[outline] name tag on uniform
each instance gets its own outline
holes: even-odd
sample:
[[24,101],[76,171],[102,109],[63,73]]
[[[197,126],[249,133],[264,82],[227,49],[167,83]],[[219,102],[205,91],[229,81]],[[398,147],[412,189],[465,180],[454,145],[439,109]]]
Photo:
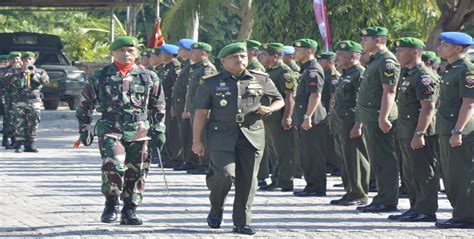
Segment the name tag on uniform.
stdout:
[[219,92],[222,92],[229,91],[230,88],[227,86],[217,86],[215,90]]

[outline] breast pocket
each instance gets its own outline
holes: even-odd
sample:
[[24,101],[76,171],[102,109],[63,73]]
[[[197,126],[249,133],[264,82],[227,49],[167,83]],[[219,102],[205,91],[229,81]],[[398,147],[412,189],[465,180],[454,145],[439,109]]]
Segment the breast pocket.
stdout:
[[250,85],[246,87],[246,103],[249,107],[260,103],[261,96],[263,95],[263,89],[261,85],[257,84],[250,84]]

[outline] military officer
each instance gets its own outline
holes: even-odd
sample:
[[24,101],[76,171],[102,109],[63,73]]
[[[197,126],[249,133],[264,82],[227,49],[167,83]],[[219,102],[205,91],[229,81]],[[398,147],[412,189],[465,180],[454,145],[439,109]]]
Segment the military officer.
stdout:
[[[267,73],[275,85],[285,101],[285,106],[282,110],[276,111],[263,119],[265,127],[266,150],[268,150],[269,156],[273,170],[272,171],[272,183],[266,186],[259,187],[260,189],[270,191],[293,191],[294,160],[296,155],[295,150],[295,145],[296,131],[293,124],[292,117],[294,106],[294,97],[297,84],[296,80],[297,76],[282,60],[282,54],[284,45],[280,43],[265,43],[260,48],[262,52],[260,56],[262,64],[267,68]],[[261,100],[263,105],[270,105],[269,100],[265,98]]]
[[[224,68],[223,72],[203,78],[203,82],[199,87],[195,98],[195,117],[193,127],[193,151],[200,156],[205,155],[205,148],[201,139],[201,135],[206,124],[206,117],[210,114],[207,137],[211,160],[209,171],[206,180],[210,193],[211,210],[208,216],[208,225],[212,228],[219,228],[222,221],[224,203],[233,182],[235,186],[235,195],[233,213],[234,232],[245,234],[255,234],[255,229],[250,226],[252,217],[251,212],[252,205],[257,186],[257,174],[265,143],[264,126],[261,117],[277,111],[284,107],[284,102],[277,89],[267,74],[245,69],[248,63],[245,43],[235,43],[222,48],[218,55]],[[262,106],[260,100],[264,97],[270,97],[272,103],[268,106]]]
[[[14,90],[12,82],[6,79],[6,72],[17,72],[21,71],[22,65],[21,56],[21,52],[14,51],[9,53],[7,58],[9,63],[8,62],[8,67],[3,69],[2,74],[2,80],[4,108],[4,112],[3,139],[6,142],[5,149],[16,149],[16,144],[14,134],[14,112],[13,101],[12,97]],[[10,144],[8,144],[8,137],[10,140]],[[11,78],[12,81],[15,78]]]
[[[378,193],[373,199],[370,205],[358,207],[361,212],[389,212],[397,210],[398,200],[398,189],[399,173],[398,162],[395,153],[395,135],[394,122],[397,118],[397,108],[395,105],[396,88],[400,72],[400,66],[395,57],[386,47],[388,29],[381,27],[371,27],[362,29],[362,45],[365,51],[369,52],[373,55],[364,73],[364,78],[361,82],[358,95],[356,108],[359,119],[363,126],[363,132],[367,145],[368,154],[371,166],[374,172]],[[356,130],[362,132],[362,128]]]
[[2,116],[2,137],[3,135],[2,142],[2,147],[6,147],[9,143],[9,138],[5,132],[6,131],[3,131],[7,125],[5,108],[6,110],[4,96],[6,92],[4,92],[4,87],[3,76],[4,72],[8,69],[8,55],[0,55],[0,113]]
[[172,92],[172,102],[171,115],[176,117],[178,120],[178,126],[181,140],[184,163],[183,165],[178,165],[172,169],[179,171],[195,169],[199,163],[198,158],[191,150],[192,144],[192,128],[189,115],[183,115],[186,102],[186,94],[190,73],[190,57],[192,48],[191,47],[196,41],[184,38],[178,42],[179,49],[178,52],[181,63],[181,70],[176,81],[175,81]]
[[247,69],[252,70],[256,70],[261,72],[265,72],[265,68],[260,62],[258,58],[259,50],[260,46],[262,45],[259,41],[253,40],[247,40],[246,42],[248,58],[248,64]]
[[342,74],[336,88],[334,97],[335,103],[331,113],[332,122],[331,126],[333,130],[336,150],[341,153],[343,162],[342,164],[345,182],[345,193],[342,198],[331,201],[331,204],[345,206],[366,204],[368,199],[368,192],[370,173],[370,166],[368,160],[365,142],[360,134],[353,134],[352,128],[358,129],[360,125],[355,125],[357,116],[355,114],[356,98],[360,83],[363,79],[364,68],[360,64],[360,59],[363,48],[359,43],[349,40],[345,40],[337,43],[335,48],[337,55],[337,64],[342,70]]
[[106,199],[105,207],[101,217],[101,222],[110,223],[116,221],[119,205],[119,195],[124,204],[121,214],[121,224],[128,225],[142,225],[142,220],[136,216],[136,209],[142,202],[146,176],[147,176],[150,164],[149,133],[150,128],[158,134],[165,134],[164,122],[165,118],[165,100],[161,82],[154,72],[140,68],[134,63],[138,53],[138,41],[135,37],[123,36],[113,41],[110,47],[111,53],[114,58],[113,63],[94,73],[82,91],[82,100],[76,112],[80,127],[80,140],[86,146],[90,145],[94,136],[91,127],[92,113],[94,109],[102,114],[96,125],[100,151],[103,162],[102,167],[102,193]]
[[294,120],[299,132],[299,141],[301,145],[301,151],[302,155],[301,159],[306,183],[305,190],[294,192],[294,196],[326,196],[326,158],[327,126],[324,120],[326,117],[326,111],[321,102],[321,95],[324,85],[324,72],[314,55],[317,49],[318,45],[316,41],[312,39],[301,39],[296,41],[292,44],[295,48],[295,60],[301,63],[301,74],[295,98],[295,105]]
[[437,56],[435,52],[431,51],[424,51],[422,56],[422,60],[426,66],[430,67],[436,74],[441,62],[441,59]]
[[399,116],[397,123],[397,137],[402,155],[403,175],[408,191],[411,206],[409,210],[399,215],[390,215],[389,219],[405,222],[419,222],[436,221],[436,217],[435,213],[438,207],[438,198],[437,194],[438,190],[438,163],[436,158],[434,149],[436,140],[435,129],[435,119],[436,103],[439,91],[439,78],[432,70],[423,63],[422,58],[422,50],[425,46],[423,42],[419,39],[411,37],[398,38],[395,43],[397,60],[407,69],[405,74],[401,76],[397,97],[397,101]]
[[294,54],[295,50],[294,47],[290,46],[285,46],[283,50],[283,62],[286,64],[291,68],[293,72],[299,73],[300,71],[300,66],[296,63]]
[[440,104],[437,116],[436,130],[439,135],[440,151],[440,161],[444,172],[446,191],[449,200],[453,208],[452,218],[446,221],[436,223],[436,227],[441,228],[474,228],[474,209],[473,205],[474,199],[474,176],[473,172],[474,162],[474,119],[473,115],[474,103],[474,65],[470,61],[470,57],[465,53],[467,48],[474,43],[472,37],[464,33],[458,32],[444,32],[440,34],[441,43],[438,48],[439,55],[449,63],[446,69],[442,74],[440,90]]
[[[212,46],[206,43],[202,42],[197,42],[192,45],[192,49],[190,58],[192,63],[190,67],[191,69],[190,77],[187,89],[185,110],[183,113],[184,117],[189,115],[191,118],[191,125],[194,117],[195,106],[194,108],[195,93],[199,85],[201,78],[208,75],[215,74],[217,71],[215,66],[211,63],[209,59],[209,55],[212,50]],[[207,174],[208,169],[209,165],[209,156],[210,155],[206,154],[199,158],[199,163],[197,168],[186,172],[194,174]],[[207,142],[205,140],[204,133],[203,138],[203,142]]]
[[159,57],[160,53],[161,53],[161,49],[159,48],[154,48],[150,53],[149,61],[150,65],[149,69],[154,71],[158,70],[157,69],[161,64],[162,63]]

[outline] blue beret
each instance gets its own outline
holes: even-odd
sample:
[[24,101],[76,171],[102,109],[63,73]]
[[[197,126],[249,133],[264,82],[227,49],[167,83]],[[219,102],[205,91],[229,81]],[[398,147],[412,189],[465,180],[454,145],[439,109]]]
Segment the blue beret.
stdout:
[[171,44],[165,44],[160,47],[160,50],[171,55],[177,55],[178,53],[179,47],[175,45]]
[[439,37],[442,40],[448,43],[454,44],[457,45],[470,45],[474,44],[473,40],[471,36],[465,33],[459,32],[442,32]]
[[294,47],[290,46],[285,46],[283,49],[283,54],[286,55],[290,55],[294,54],[295,50]]
[[192,47],[193,44],[197,42],[196,41],[192,39],[188,39],[184,38],[186,39],[181,39],[178,43],[179,47],[180,47],[189,51],[191,51]]

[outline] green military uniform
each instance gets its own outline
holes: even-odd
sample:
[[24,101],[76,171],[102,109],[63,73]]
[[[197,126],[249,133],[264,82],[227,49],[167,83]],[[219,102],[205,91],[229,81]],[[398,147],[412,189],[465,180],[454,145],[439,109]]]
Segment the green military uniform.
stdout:
[[[379,111],[381,107],[381,101],[383,93],[383,85],[396,86],[398,81],[400,72],[400,66],[392,52],[386,49],[383,49],[373,55],[364,73],[364,79],[360,85],[357,101],[356,111],[360,120],[363,124],[363,134],[365,138],[370,162],[372,167],[377,185],[378,193],[372,200],[372,205],[384,205],[392,210],[398,203],[398,187],[399,169],[394,147],[395,139],[395,127],[392,127],[388,133],[383,133],[378,126]],[[362,37],[381,35],[386,35],[387,31],[385,28],[375,27],[362,30]],[[388,118],[393,124],[397,117],[397,108],[394,104]]]
[[292,71],[296,72],[300,72],[301,68],[300,67],[295,61],[291,61],[289,65],[288,63],[288,65]]
[[[9,82],[7,82],[6,77],[6,72],[15,68],[13,66],[9,66],[2,69],[1,75],[2,81],[2,95],[4,106],[3,133],[3,141],[6,143],[8,138],[11,138],[11,145],[5,145],[7,149],[14,149],[16,146],[15,141],[14,130],[15,132],[14,125],[14,109],[13,105],[14,101],[12,101],[12,95],[14,91],[13,85]],[[21,57],[21,52],[10,52],[7,57],[9,60],[16,57]]]
[[[285,191],[293,191],[294,160],[296,155],[295,149],[296,149],[295,141],[296,133],[296,129],[292,128],[288,130],[284,130],[281,124],[284,114],[284,108],[275,112],[268,116],[263,118],[265,126],[266,145],[265,150],[267,150],[272,167],[272,185],[267,189],[270,190],[274,187],[282,188]],[[297,78],[295,73],[285,64],[281,60],[274,65],[274,66],[267,70],[270,78],[273,82],[282,96],[286,99],[286,94],[296,91],[297,82],[296,81]],[[269,52],[281,52],[283,49],[283,45],[279,43],[262,44],[261,50]],[[263,105],[270,105],[271,102],[265,98],[261,100]]]
[[[235,186],[235,195],[233,211],[233,224],[239,227],[251,224],[251,209],[257,186],[257,174],[265,144],[264,125],[260,115],[256,113],[259,107],[261,98],[269,97],[273,100],[283,100],[275,86],[266,74],[245,70],[242,75],[237,77],[224,70],[223,72],[203,80],[196,93],[195,102],[195,109],[210,109],[210,118],[207,125],[207,137],[211,160],[209,171],[206,179],[207,185],[210,191],[211,213],[220,214],[221,218],[225,200],[233,182]],[[223,48],[220,53],[219,59],[236,52],[245,52],[245,44],[235,43]]]
[[263,72],[265,72],[265,67],[258,61],[259,60],[255,58],[253,59],[252,59],[249,63],[247,67],[248,70],[253,70]]
[[[328,128],[324,120],[326,117],[326,111],[320,102],[312,116],[312,128],[306,131],[299,127],[299,141],[301,148],[301,162],[303,169],[306,186],[302,192],[295,192],[295,196],[322,196],[326,195],[326,154],[327,132]],[[310,95],[313,94],[321,94],[324,86],[324,72],[321,66],[316,59],[311,59],[301,66],[302,73],[299,79],[295,100],[295,104],[294,121],[296,126],[300,127],[305,119]],[[317,42],[310,39],[302,39],[294,42],[292,46],[317,49]]]

